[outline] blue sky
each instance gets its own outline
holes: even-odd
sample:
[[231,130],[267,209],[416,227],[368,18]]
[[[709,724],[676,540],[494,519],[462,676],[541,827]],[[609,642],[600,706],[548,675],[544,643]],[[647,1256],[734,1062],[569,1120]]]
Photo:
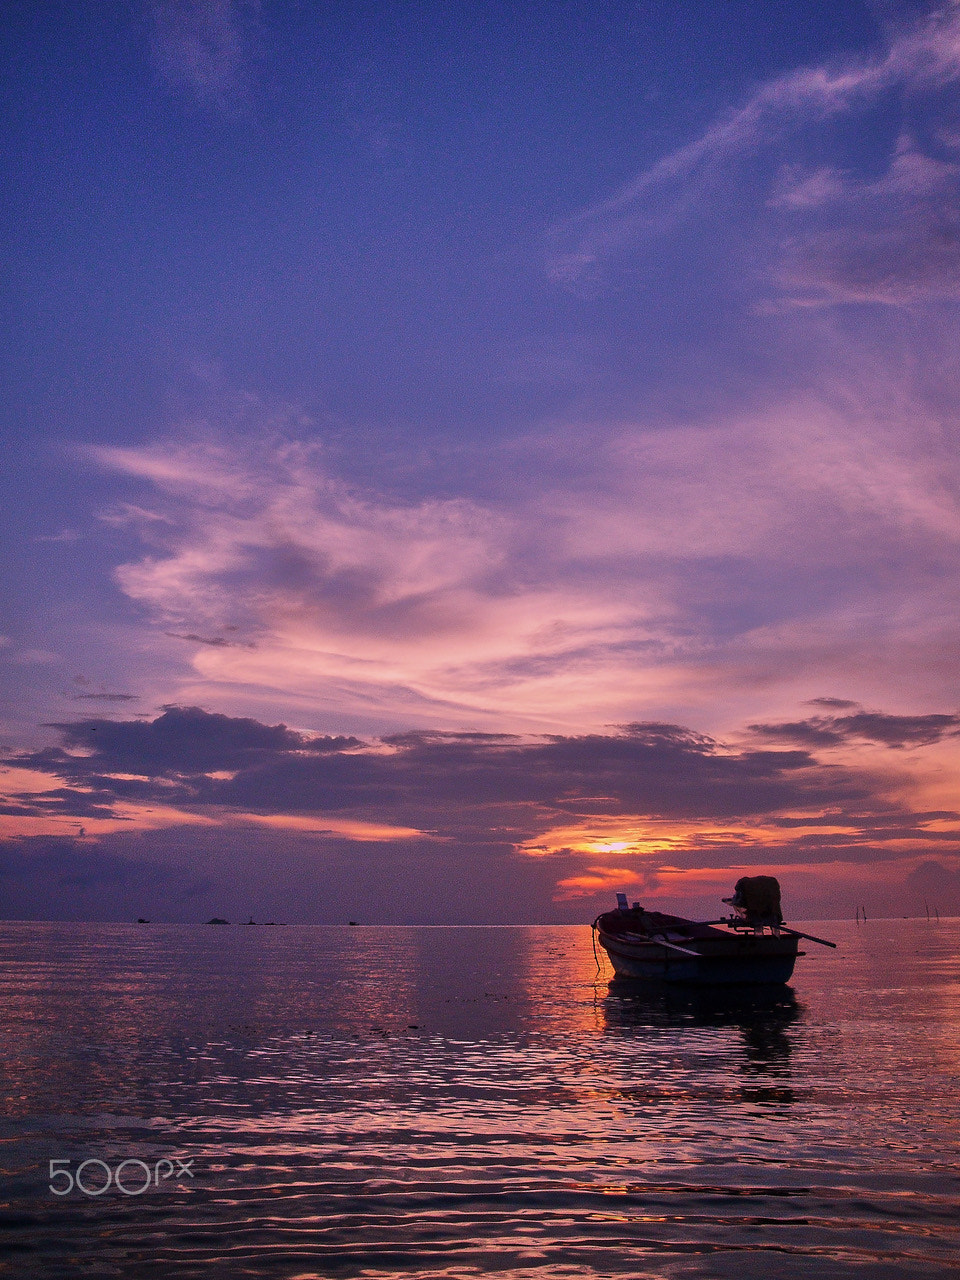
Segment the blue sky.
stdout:
[[[384,884],[440,864],[461,885],[479,850],[499,849],[469,907],[453,888],[437,914],[579,918],[621,882],[704,908],[741,862],[779,869],[804,909],[839,913],[865,892],[890,907],[919,882],[960,903],[956,802],[957,300],[960,295],[960,18],[954,6],[861,4],[319,5],[227,0],[145,0],[144,4],[11,4],[4,26],[5,297],[3,522],[7,583],[0,659],[12,913],[179,914],[246,909],[256,885],[310,865],[336,916],[361,856]],[[195,708],[192,731],[220,743],[220,719],[355,741],[344,753],[361,773],[388,757],[398,771],[363,789],[324,790],[333,757],[286,745],[274,767],[310,772],[314,809],[275,803],[218,757],[204,773],[132,757],[95,773],[68,761],[108,722],[170,731],[167,707]],[[448,783],[475,733],[513,736],[515,755],[484,739],[483,769],[529,775],[508,818],[488,799],[462,814]],[[680,808],[600,786],[604,757],[623,748],[648,772],[662,751],[692,780]],[[701,737],[724,769],[756,768],[785,787],[730,812],[703,782]],[[413,748],[403,734],[431,734],[435,799],[397,800]],[[568,741],[577,767],[541,789],[542,745]],[[57,885],[63,858],[88,888],[65,909]],[[293,889],[271,911],[299,909]]]

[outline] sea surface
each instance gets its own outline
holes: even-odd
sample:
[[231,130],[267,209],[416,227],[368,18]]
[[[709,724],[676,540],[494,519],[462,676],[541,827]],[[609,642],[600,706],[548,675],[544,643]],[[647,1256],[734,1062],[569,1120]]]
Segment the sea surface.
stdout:
[[474,1277],[816,1277],[820,1280],[960,1276],[960,920],[807,924],[841,944],[836,952],[809,943],[789,989],[716,995],[632,986],[597,974],[589,927],[256,927],[0,923],[0,1198],[0,1275],[15,1277]]

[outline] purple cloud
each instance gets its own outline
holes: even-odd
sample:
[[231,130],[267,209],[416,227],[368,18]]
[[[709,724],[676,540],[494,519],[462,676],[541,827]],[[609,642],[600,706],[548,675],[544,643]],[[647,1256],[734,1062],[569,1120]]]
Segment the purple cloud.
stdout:
[[[69,780],[74,787],[35,795],[36,809],[55,808],[79,817],[102,813],[111,801],[152,801],[222,811],[292,814],[349,814],[363,820],[384,820],[451,835],[465,827],[511,830],[521,840],[562,819],[625,815],[680,821],[779,820],[783,812],[844,814],[869,801],[873,815],[894,812],[901,827],[905,814],[885,798],[888,782],[861,769],[821,763],[807,749],[737,750],[672,724],[635,724],[607,734],[555,735],[529,741],[510,735],[408,732],[375,742],[315,736],[192,708],[169,708],[151,722],[87,719],[58,726],[64,746],[12,756],[7,763]],[[958,717],[901,717],[876,715],[847,718],[849,734],[871,732],[888,746],[931,741]],[[917,823],[942,819],[942,812],[914,819]],[[855,819],[860,826],[872,820],[866,815]]]
[[808,747],[836,746],[856,740],[875,742],[895,749],[930,745],[944,739],[960,736],[960,714],[933,714],[910,716],[861,711],[845,716],[818,716],[799,721],[776,724],[751,724],[748,729],[755,735],[776,742],[789,742]]
[[[5,810],[18,820],[84,822],[93,832],[67,849],[60,882],[100,876],[138,884],[133,863],[113,861],[131,856],[117,819],[144,840],[143,820],[162,808],[162,825],[179,833],[174,846],[209,850],[190,873],[204,884],[209,856],[222,866],[223,848],[246,845],[251,824],[274,842],[278,866],[311,854],[340,879],[360,859],[389,881],[406,864],[460,876],[480,862],[493,883],[534,886],[543,897],[567,903],[606,893],[616,879],[662,898],[683,890],[685,875],[723,883],[738,867],[778,867],[801,880],[805,869],[822,868],[825,883],[862,874],[863,868],[901,867],[933,847],[949,858],[960,856],[960,813],[945,809],[912,809],[902,798],[906,775],[820,759],[808,749],[736,749],[681,727],[664,723],[634,724],[603,734],[555,735],[529,739],[507,734],[409,732],[378,741],[336,740],[190,708],[169,708],[151,722],[88,719],[60,725],[63,746],[16,755],[7,764],[62,783],[46,791],[11,789]],[[957,717],[897,717],[871,713],[869,727],[888,748],[944,728]],[[22,838],[8,845],[7,875],[29,879]],[[34,868],[49,890],[56,866],[49,859]],[[180,884],[188,871],[179,863],[169,875]],[[169,898],[170,886],[153,888]]]

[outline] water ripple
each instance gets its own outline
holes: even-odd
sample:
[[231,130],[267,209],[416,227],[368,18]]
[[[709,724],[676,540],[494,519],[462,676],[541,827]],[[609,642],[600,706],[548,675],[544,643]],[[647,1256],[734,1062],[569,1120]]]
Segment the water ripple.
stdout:
[[[309,1277],[628,1276],[845,1280],[960,1275],[959,1157],[955,1083],[960,1062],[959,925],[871,924],[866,931],[847,928],[841,954],[808,959],[794,991],[717,998],[595,981],[587,931],[568,929],[561,956],[552,930],[346,930],[217,931],[89,926],[0,925],[0,989],[2,993],[0,1275],[22,1277]],[[91,1158],[115,1168],[124,1159],[191,1162],[192,1177],[164,1180],[138,1196],[49,1193],[49,1161]]]

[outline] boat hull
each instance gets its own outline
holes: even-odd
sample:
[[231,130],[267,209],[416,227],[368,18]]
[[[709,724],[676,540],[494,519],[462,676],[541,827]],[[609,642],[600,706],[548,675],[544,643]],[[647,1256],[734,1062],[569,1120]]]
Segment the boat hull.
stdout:
[[659,944],[655,941],[624,938],[598,929],[598,940],[607,953],[617,976],[675,983],[691,983],[700,985],[783,984],[791,979],[798,954],[798,939],[786,936],[739,934],[719,938],[682,940],[685,950],[696,952],[693,956]]

